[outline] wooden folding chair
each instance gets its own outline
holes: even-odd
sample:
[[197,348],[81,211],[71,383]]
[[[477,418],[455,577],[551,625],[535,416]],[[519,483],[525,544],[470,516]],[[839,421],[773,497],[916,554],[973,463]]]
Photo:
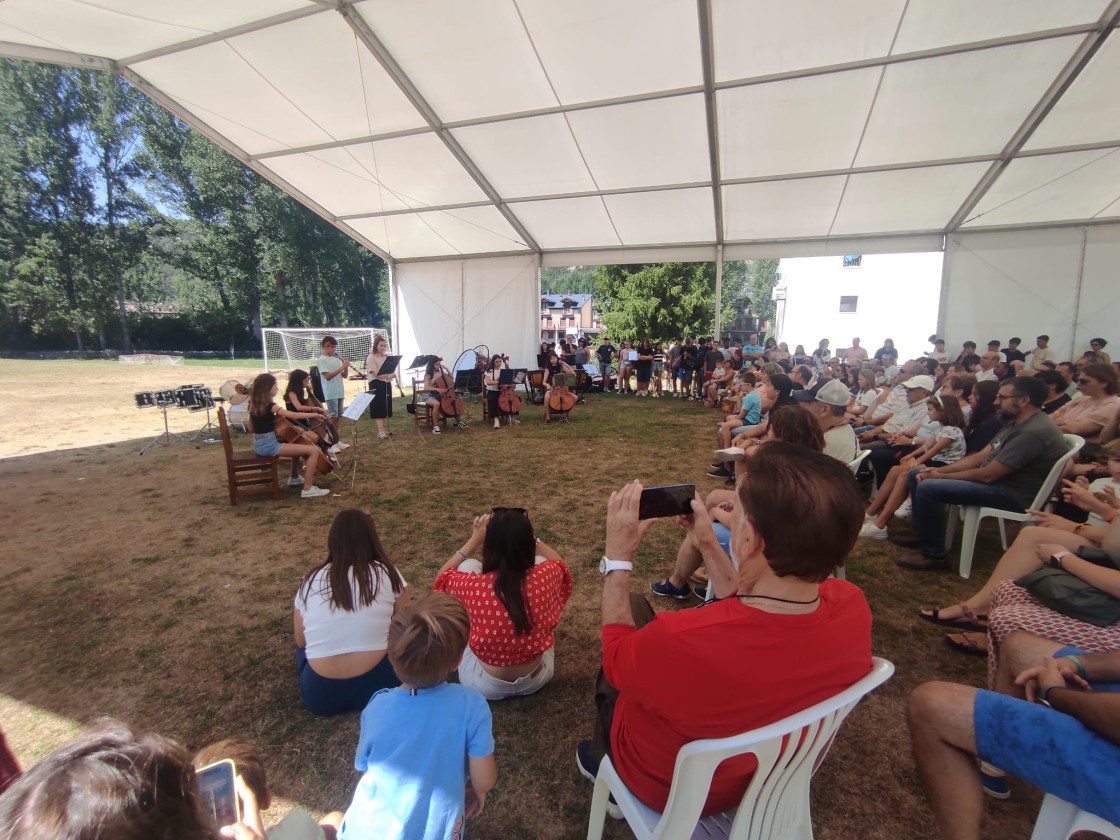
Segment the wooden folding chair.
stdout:
[[279,456],[265,457],[259,456],[251,451],[234,451],[225,410],[220,406],[217,411],[227,470],[228,486],[231,506],[236,506],[240,497],[272,493],[274,499],[279,500],[281,496],[278,472]]

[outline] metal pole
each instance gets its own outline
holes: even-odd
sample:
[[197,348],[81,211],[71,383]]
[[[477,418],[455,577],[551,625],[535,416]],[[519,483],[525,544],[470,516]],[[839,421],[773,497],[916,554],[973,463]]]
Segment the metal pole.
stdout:
[[718,340],[721,334],[722,283],[723,267],[723,245],[716,245],[716,268],[715,301],[714,338]]

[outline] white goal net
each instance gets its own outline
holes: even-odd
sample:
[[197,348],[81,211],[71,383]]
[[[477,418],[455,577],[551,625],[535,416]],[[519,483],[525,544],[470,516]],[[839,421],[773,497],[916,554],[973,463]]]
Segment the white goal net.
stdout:
[[298,368],[309,369],[321,353],[321,341],[329,334],[337,340],[337,355],[349,361],[354,369],[362,369],[373,342],[376,336],[387,336],[386,331],[372,328],[304,329],[267,328],[262,330],[264,353],[264,370],[269,371],[283,368],[290,371]]

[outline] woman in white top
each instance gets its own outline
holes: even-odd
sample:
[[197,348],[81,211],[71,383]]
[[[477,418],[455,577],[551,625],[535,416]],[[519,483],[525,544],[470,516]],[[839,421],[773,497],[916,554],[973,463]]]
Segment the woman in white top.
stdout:
[[374,692],[401,684],[386,655],[388,629],[393,616],[411,599],[411,590],[384,551],[371,516],[351,508],[336,515],[328,536],[328,554],[326,560],[305,574],[295,598],[294,627],[300,691],[305,707],[314,714],[329,715],[364,709]]

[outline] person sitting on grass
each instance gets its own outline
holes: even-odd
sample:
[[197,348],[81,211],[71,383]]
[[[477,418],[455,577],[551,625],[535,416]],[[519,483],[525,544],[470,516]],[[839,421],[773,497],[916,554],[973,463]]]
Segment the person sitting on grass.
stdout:
[[299,586],[294,606],[296,656],[301,698],[309,711],[318,715],[332,715],[364,708],[375,691],[401,683],[386,654],[390,621],[411,598],[412,592],[383,547],[371,516],[355,508],[339,512],[329,528],[327,559],[307,572]]
[[908,476],[909,470],[927,464],[934,467],[946,466],[960,460],[965,454],[964,428],[965,423],[958,401],[952,396],[930,397],[927,404],[929,419],[938,424],[935,431],[928,436],[920,447],[902,459],[901,463],[891,468],[867,510],[860,537],[883,540],[888,538],[887,523],[908,499],[909,491]]
[[[197,771],[209,765],[224,760],[232,760],[238,774],[255,795],[260,811],[266,811],[270,808],[272,799],[262,758],[253,743],[240,739],[224,739],[203,748],[194,755],[193,764]],[[318,824],[304,809],[296,808],[290,811],[275,825],[265,830],[266,840],[335,840],[343,814],[337,811],[329,813]]]
[[417,838],[462,838],[465,821],[481,815],[487,795],[497,780],[491,712],[485,700],[474,690],[446,680],[461,662],[471,629],[466,607],[449,594],[434,591],[421,597],[394,618],[389,633],[389,657],[402,682],[401,687],[377,692],[363,711],[354,767],[363,774],[341,824],[339,840],[411,840]]
[[[321,418],[320,413],[291,411],[275,404],[274,400],[279,390],[276,378],[270,374],[260,374],[255,378],[250,392],[249,409],[250,426],[253,433],[255,454],[262,457],[291,457],[291,472],[288,485],[297,486],[302,485],[301,498],[313,498],[330,495],[329,489],[316,487],[314,481],[317,463],[322,454],[318,446],[311,444],[297,444],[282,442],[277,436],[275,428],[276,416],[291,420],[311,420]],[[298,474],[300,461],[305,462],[304,475],[301,481]]]
[[[780,441],[819,452],[823,452],[825,441],[820,425],[806,412],[795,406],[788,406],[773,412],[765,437],[746,440],[743,457],[753,457],[763,446],[775,441]],[[682,599],[689,599],[694,591],[688,586],[704,561],[697,543],[686,535],[679,547],[673,572],[667,579],[650,583],[650,590],[657,595]],[[712,528],[717,540],[727,554],[731,554],[730,541],[734,507],[735,491],[723,488],[709,492],[705,505],[712,522]],[[699,586],[694,593],[699,597],[705,598],[705,589]]]
[[946,682],[924,682],[910,693],[908,719],[918,773],[934,813],[942,840],[980,840],[985,792],[1005,800],[1011,795],[1005,779],[998,789],[976,772],[976,757],[996,765],[1042,789],[1114,824],[1120,822],[1120,716],[1120,652],[1083,653],[1078,649],[1021,632],[1007,638],[1007,659],[1001,668],[1000,691],[988,691]]
[[106,719],[32,766],[0,798],[0,836],[7,840],[53,840],[95,838],[158,838],[162,840],[218,840],[225,837],[240,840],[264,840],[264,831],[255,794],[240,775],[235,779],[236,793],[241,802],[242,822],[215,828],[199,790],[188,751],[178,743],[152,734],[139,735],[123,723]]
[[[738,484],[734,505],[731,545],[734,564],[716,540],[705,505],[694,499],[691,516],[680,518],[709,565],[717,600],[698,609],[654,614],[647,601],[631,592],[631,568],[644,534],[654,520],[638,520],[642,484],[636,481],[611,494],[607,507],[605,555],[599,567],[604,577],[602,605],[602,667],[596,684],[594,738],[579,742],[576,755],[579,772],[593,781],[606,755],[629,790],[650,808],[664,811],[680,747],[695,740],[728,737],[767,725],[839,693],[866,675],[871,667],[871,612],[861,591],[846,581],[830,578],[855,543],[862,515],[857,482],[845,465],[816,451],[781,442],[765,443],[749,462],[749,475]],[[726,759],[715,771],[702,812],[705,816],[738,806],[757,765],[753,754]]]
[[[461,601],[470,615],[470,640],[458,669],[459,681],[491,700],[530,695],[545,686],[554,675],[555,629],[574,587],[571,573],[557,552],[534,535],[533,527],[523,508],[495,508],[493,513],[475,518],[471,537],[447,559],[436,578],[432,589],[449,593]],[[481,551],[481,561],[472,558]]]

